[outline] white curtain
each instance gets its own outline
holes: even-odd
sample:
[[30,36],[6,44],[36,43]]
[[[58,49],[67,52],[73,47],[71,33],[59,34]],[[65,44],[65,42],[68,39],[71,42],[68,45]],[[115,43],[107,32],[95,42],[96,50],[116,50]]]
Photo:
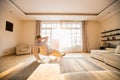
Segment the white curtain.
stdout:
[[62,24],[62,30],[61,35],[65,35],[61,37],[60,46],[60,47],[63,51],[64,52],[81,52],[82,48],[82,29],[81,22],[61,22]]
[[81,22],[69,22],[63,21],[61,22],[41,22],[41,35],[44,36],[49,36],[49,42],[48,40],[49,46],[50,44],[52,48],[57,49],[61,49],[61,51],[66,52],[81,52],[82,50],[82,26]]

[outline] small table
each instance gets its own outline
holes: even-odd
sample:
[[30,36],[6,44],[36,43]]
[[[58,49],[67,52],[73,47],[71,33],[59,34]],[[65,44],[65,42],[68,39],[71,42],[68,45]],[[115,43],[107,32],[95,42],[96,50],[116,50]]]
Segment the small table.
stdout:
[[60,80],[60,69],[59,64],[40,64],[37,68],[31,75],[27,80]]

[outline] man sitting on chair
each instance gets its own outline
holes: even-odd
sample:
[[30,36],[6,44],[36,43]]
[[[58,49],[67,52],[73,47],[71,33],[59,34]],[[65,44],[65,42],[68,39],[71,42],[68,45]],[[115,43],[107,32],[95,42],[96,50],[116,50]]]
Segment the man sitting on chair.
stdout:
[[[39,35],[36,36],[35,44],[32,49],[32,51],[34,55],[37,60],[38,63],[42,63],[42,61],[38,53],[40,53],[40,55],[49,56],[52,56],[56,57],[57,61],[58,60],[63,56],[66,54],[62,54],[60,51],[53,49],[52,50],[49,46],[48,48],[47,41],[48,43],[48,37],[43,37],[43,38]],[[48,57],[48,58],[49,58],[50,57]]]

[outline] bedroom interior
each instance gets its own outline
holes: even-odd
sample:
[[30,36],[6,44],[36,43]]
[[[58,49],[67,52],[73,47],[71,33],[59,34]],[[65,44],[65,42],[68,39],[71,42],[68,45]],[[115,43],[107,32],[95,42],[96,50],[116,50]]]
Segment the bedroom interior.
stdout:
[[[91,2],[88,0],[0,0],[0,30],[0,80],[94,80],[120,80],[120,22],[119,24],[120,18],[120,0],[92,0]],[[52,49],[56,49],[63,53],[67,54],[58,61],[52,60],[43,64],[37,63],[36,59],[32,53],[32,48],[34,44],[35,40],[35,36],[41,34],[43,37],[48,35],[48,44]],[[43,46],[40,50],[43,52],[47,51]]]

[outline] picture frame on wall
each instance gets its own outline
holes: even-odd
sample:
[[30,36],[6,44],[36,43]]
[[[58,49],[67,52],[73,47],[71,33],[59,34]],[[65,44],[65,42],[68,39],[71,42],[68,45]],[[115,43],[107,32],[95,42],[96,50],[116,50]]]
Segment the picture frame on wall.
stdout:
[[8,31],[13,32],[13,24],[14,23],[7,21],[6,22],[5,30]]

